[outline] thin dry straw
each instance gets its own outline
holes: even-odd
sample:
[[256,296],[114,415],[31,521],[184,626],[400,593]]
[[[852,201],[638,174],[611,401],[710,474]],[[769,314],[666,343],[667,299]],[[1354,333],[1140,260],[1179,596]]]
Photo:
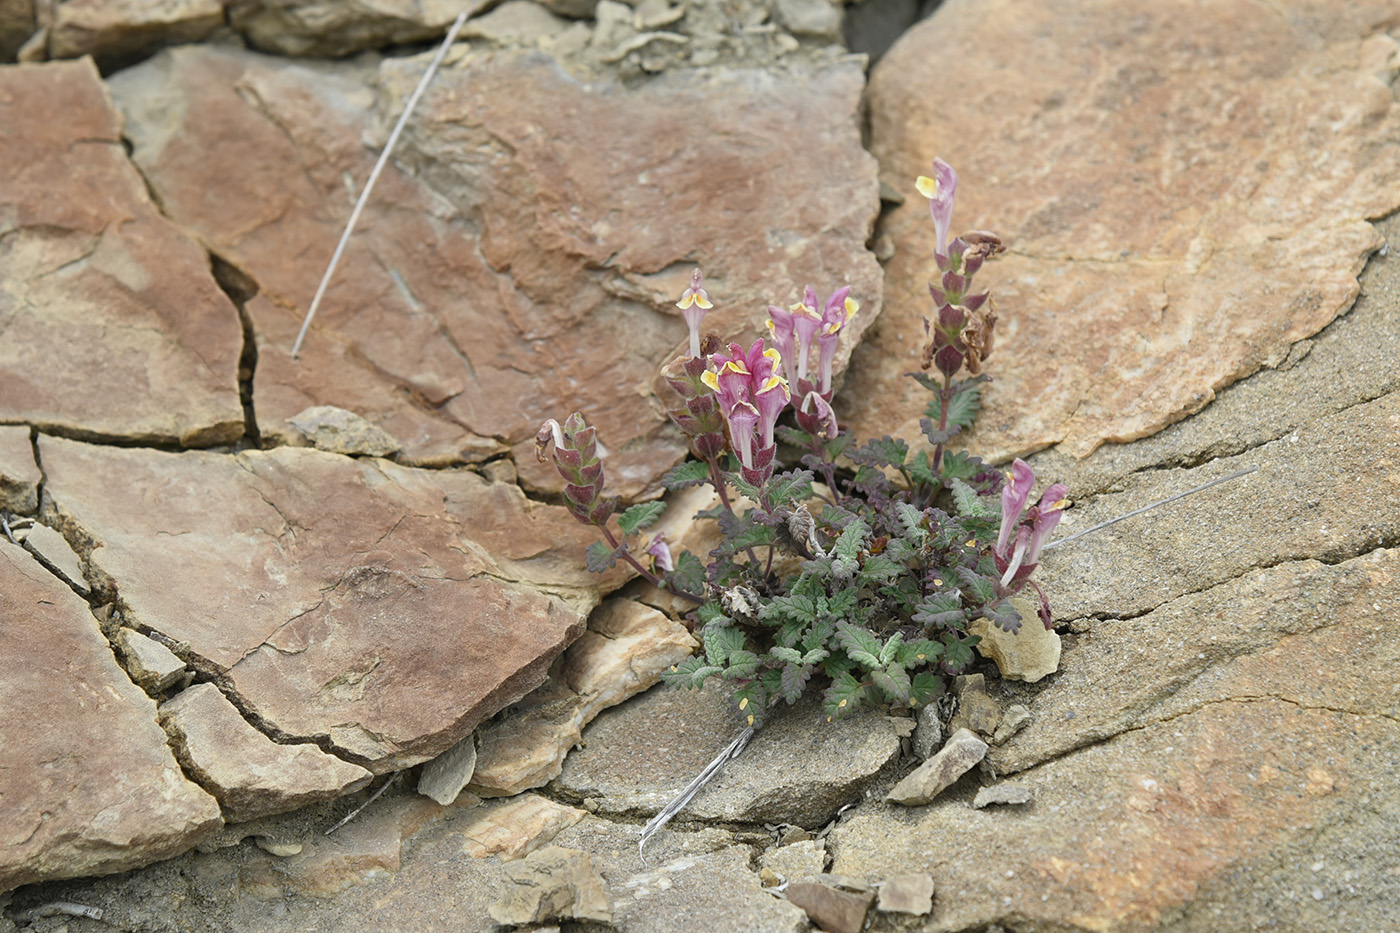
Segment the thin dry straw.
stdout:
[[297,359],[310,326],[361,212],[381,172],[388,160],[409,118],[448,50],[452,45],[470,13],[468,8],[457,17],[408,102],[380,155],[355,205],[306,315],[291,351],[291,356]]
[[736,738],[691,781],[689,785],[651,820],[643,828],[639,842],[639,853],[644,861],[643,849],[651,837],[662,828],[711,780],[717,775],[728,761],[738,756],[744,749],[755,732],[754,726],[745,728]]

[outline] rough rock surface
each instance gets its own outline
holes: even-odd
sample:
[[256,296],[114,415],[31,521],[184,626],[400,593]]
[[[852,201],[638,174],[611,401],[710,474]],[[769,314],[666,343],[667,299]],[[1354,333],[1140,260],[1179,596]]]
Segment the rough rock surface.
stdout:
[[565,756],[581,739],[582,729],[602,711],[658,683],[661,672],[688,656],[697,643],[684,627],[656,610],[627,598],[608,599],[590,617],[587,631],[566,650],[562,664],[546,684],[478,730],[479,752],[471,789],[482,796],[509,795],[546,784],[560,774]]
[[38,508],[38,485],[42,477],[34,458],[29,428],[20,426],[0,426],[0,508],[23,514],[31,514]]
[[286,811],[357,790],[371,780],[369,771],[331,756],[312,745],[278,745],[252,727],[212,683],[192,686],[160,705],[160,722],[171,736],[182,764],[193,779],[218,799],[226,821],[241,822]]
[[522,860],[508,866],[506,872],[509,882],[490,911],[491,918],[505,925],[521,925],[556,919],[590,920],[607,923],[613,919],[606,885],[594,868],[589,853],[550,845],[532,853]]
[[496,855],[505,860],[522,857],[548,843],[563,829],[576,823],[587,815],[585,811],[559,804],[535,794],[522,794],[508,799],[485,804],[471,814],[458,829],[462,851],[470,857],[480,859]]
[[959,728],[949,739],[941,750],[900,781],[886,797],[887,801],[907,806],[917,806],[929,803],[985,757],[988,745],[967,728]]
[[1062,648],[1061,637],[1052,629],[1046,630],[1033,603],[1019,598],[1011,601],[1021,614],[1023,624],[1017,633],[1011,634],[984,619],[974,620],[968,627],[969,634],[977,635],[981,639],[976,647],[979,654],[992,660],[997,666],[999,675],[1004,679],[1035,683],[1058,670]]
[[155,721],[155,706],[118,666],[87,605],[20,548],[0,540],[0,709],[7,711],[0,731],[5,749],[5,767],[0,769],[0,892],[39,880],[125,871],[184,851],[221,825],[215,800],[184,777]]
[[35,0],[0,0],[0,62],[14,62],[16,54],[36,28],[35,9]]
[[0,421],[20,422],[73,435],[199,446],[236,440],[245,433],[236,372],[243,339],[237,310],[214,282],[205,253],[157,211],[121,146],[118,118],[91,61],[0,68],[0,94],[7,131],[0,137],[0,163],[8,167],[0,181],[0,318],[5,330],[0,345]]
[[809,929],[806,915],[795,905],[764,892],[748,864],[749,851],[740,845],[709,854],[676,859],[612,885],[614,925],[621,929],[645,930],[649,933],[701,933],[708,930],[762,930],[777,933],[796,933]]
[[477,723],[538,685],[555,657],[583,630],[583,618],[605,581],[577,566],[577,555],[589,538],[563,508],[527,503],[517,487],[490,482],[471,472],[413,470],[375,459],[354,460],[299,447],[230,455],[108,448],[47,437],[39,444],[49,481],[45,491],[65,530],[91,542],[90,564],[98,590],[119,600],[130,622],[188,645],[186,660],[221,680],[271,734],[299,741],[321,740],[379,774],[433,758],[471,732]]
[[[842,806],[855,800],[898,758],[901,743],[888,719],[873,710],[861,710],[844,720],[826,723],[815,696],[776,713],[741,754],[694,798],[676,820],[715,819],[746,822],[789,823],[815,829],[831,819]],[[584,734],[585,747],[569,756],[553,788],[589,803],[600,813],[654,814],[679,793],[739,731],[738,718],[717,681],[698,692],[671,688],[654,690],[600,715]]]
[[[421,74],[422,61],[387,61],[377,76],[360,65],[315,69],[242,52],[196,48],[169,51],[113,79],[139,165],[171,215],[254,281],[261,292],[246,305],[259,341],[254,396],[264,438],[282,437],[286,419],[315,404],[337,404],[370,419],[404,444],[404,462],[440,463],[483,458],[511,444],[522,477],[540,488],[558,488],[558,476],[533,460],[533,439],[542,420],[584,410],[610,450],[609,481],[624,495],[642,489],[684,452],[661,410],[671,399],[656,370],[683,347],[687,328],[673,306],[695,264],[703,267],[717,305],[705,329],[753,339],[767,302],[788,303],[808,281],[824,292],[848,282],[868,310],[849,325],[857,338],[880,305],[880,271],[863,246],[877,207],[874,166],[855,132],[862,74],[854,62],[807,66],[791,74],[746,70],[697,70],[628,87],[604,77],[581,82],[539,52],[468,52],[438,75],[378,187],[322,306],[299,365],[287,356],[301,318],[352,204],[344,185],[366,177],[375,156],[361,137],[385,132],[377,113],[395,114]],[[744,115],[743,137],[727,132],[737,112]],[[843,369],[852,342],[845,340],[836,365]],[[213,156],[228,160],[228,171],[209,166]],[[568,139],[567,160],[555,140]]]
[[878,889],[877,910],[884,912],[901,913],[919,916],[927,915],[932,910],[932,901],[935,889],[933,880],[928,874],[916,873],[895,876],[888,879]]
[[455,0],[285,0],[232,0],[228,3],[231,22],[254,47],[287,55],[326,57],[341,57],[367,49],[418,42],[441,36],[465,6],[480,8],[484,3],[464,4]]
[[973,809],[981,809],[993,805],[1021,805],[1029,803],[1033,798],[1033,794],[1030,788],[1023,785],[1011,783],[1001,783],[992,786],[979,789],[972,803]]
[[864,927],[867,914],[876,897],[875,892],[867,887],[859,892],[842,890],[839,886],[818,881],[791,883],[785,892],[788,900],[803,910],[817,927],[829,933],[859,933]]
[[[897,428],[905,438],[920,438],[917,418],[928,394],[903,375],[917,364],[935,243],[926,203],[912,187],[936,155],[958,167],[963,178],[952,228],[993,230],[1009,244],[1010,254],[982,271],[977,283],[993,285],[1001,313],[992,365],[995,374],[976,433],[965,440],[979,455],[1001,458],[1058,443],[1080,457],[1103,442],[1141,438],[1205,406],[1221,387],[1261,368],[1283,364],[1293,343],[1316,333],[1357,297],[1356,274],[1382,240],[1367,221],[1400,207],[1400,113],[1392,87],[1398,43],[1384,30],[1395,14],[1390,3],[1320,5],[1301,0],[1270,4],[1240,0],[1204,5],[1188,0],[1096,0],[1067,11],[1050,5],[953,0],[906,34],[873,71],[870,92],[872,150],[880,160],[882,177],[907,199],[885,226],[899,248],[887,268],[889,297],[877,338],[863,346],[843,398],[849,422],[861,436]],[[973,67],[946,49],[997,49]]]
[[287,419],[287,423],[297,430],[310,444],[318,449],[336,453],[382,457],[388,457],[402,449],[402,445],[384,430],[356,414],[334,406],[313,406]]
[[445,806],[453,803],[469,783],[475,770],[477,758],[475,739],[474,735],[465,738],[423,766],[417,785],[418,792]]
[[78,58],[90,54],[104,70],[129,63],[165,45],[200,41],[224,23],[224,4],[218,0],[62,0],[55,6],[48,36],[48,53],[51,58]]
[[128,674],[135,683],[152,696],[157,696],[183,680],[186,672],[185,664],[166,646],[132,629],[123,627],[119,629],[113,640]]

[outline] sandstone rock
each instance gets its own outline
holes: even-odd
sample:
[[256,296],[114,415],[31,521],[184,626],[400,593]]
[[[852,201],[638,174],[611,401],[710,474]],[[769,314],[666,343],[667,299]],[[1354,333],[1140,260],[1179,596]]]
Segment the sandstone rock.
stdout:
[[600,0],[541,0],[544,6],[554,13],[570,18],[581,19],[593,17]]
[[[838,371],[880,305],[880,272],[863,245],[878,205],[873,164],[859,145],[858,108],[863,80],[856,62],[800,66],[779,75],[748,69],[681,73],[628,87],[605,76],[580,82],[538,52],[470,54],[439,74],[401,142],[394,165],[384,171],[297,365],[286,357],[306,304],[350,209],[344,179],[364,179],[374,159],[361,139],[387,130],[376,110],[396,114],[421,75],[421,60],[387,60],[377,76],[356,65],[311,69],[227,49],[170,50],[113,78],[137,161],[169,213],[257,283],[261,293],[247,304],[260,351],[253,389],[263,436],[282,437],[286,419],[314,404],[352,408],[403,442],[402,462],[439,464],[484,457],[487,444],[509,443],[523,482],[557,491],[558,475],[534,460],[534,436],[542,420],[583,410],[611,452],[606,466],[613,491],[635,495],[684,454],[684,444],[663,418],[672,398],[656,371],[683,347],[687,329],[673,305],[695,264],[703,265],[716,305],[705,328],[746,340],[761,332],[763,306],[791,301],[809,280],[824,292],[849,282],[864,307],[838,353]],[[735,112],[747,113],[742,141],[727,133]],[[551,141],[562,133],[572,140],[567,161]],[[210,153],[229,160],[237,171],[211,166]]]
[[219,0],[64,0],[54,8],[53,21],[49,28],[48,49],[51,58],[77,58],[91,54],[103,69],[125,66],[163,46],[200,41],[224,23],[224,8]]
[[698,930],[761,930],[773,933],[800,933],[809,929],[807,917],[797,906],[763,892],[756,874],[749,869],[749,850],[742,846],[732,846],[710,854],[680,857],[653,869],[637,873],[612,885],[614,926],[620,929],[645,929],[651,933],[681,933]]
[[929,875],[921,873],[894,876],[890,878],[879,887],[878,894],[877,909],[883,912],[911,914],[917,916],[925,916],[931,912],[934,892],[934,881]]
[[186,672],[185,664],[166,646],[132,629],[123,627],[118,630],[114,641],[127,672],[131,679],[149,695],[158,696],[183,680]]
[[130,623],[189,645],[187,659],[231,690],[269,733],[290,740],[326,742],[378,773],[426,761],[456,744],[482,720],[541,683],[549,664],[584,627],[581,616],[597,601],[597,589],[617,582],[586,573],[577,560],[590,535],[561,507],[527,503],[517,487],[490,483],[470,472],[412,470],[374,459],[355,460],[298,447],[229,455],[106,448],[46,437],[41,442],[52,508],[65,532],[93,543],[89,561],[97,588],[120,601]]
[[1023,805],[1029,803],[1032,799],[1032,790],[1027,786],[1011,783],[1001,783],[987,787],[980,788],[972,803],[972,809],[981,809],[993,805]]
[[18,51],[36,29],[34,0],[0,0],[0,62],[13,62]]
[[841,8],[828,0],[775,0],[774,12],[777,22],[794,35],[833,40],[840,36],[842,18]]
[[943,745],[943,730],[936,705],[930,704],[920,708],[912,745],[915,756],[921,760],[927,759]]
[[0,256],[0,310],[8,322],[0,350],[0,421],[25,423],[70,434],[169,444],[201,445],[233,441],[245,433],[237,379],[242,336],[237,310],[213,281],[206,253],[157,212],[121,145],[119,120],[90,61],[0,68],[0,99],[8,100],[0,163],[12,167],[0,182],[0,217],[6,217],[6,248]]
[[0,540],[0,705],[8,712],[0,726],[6,765],[0,772],[0,799],[4,800],[4,819],[0,824],[0,892],[37,881],[123,871],[178,854],[221,825],[216,801],[184,777],[155,721],[155,705],[120,671],[85,602],[19,548]]
[[38,507],[38,485],[43,477],[34,461],[29,428],[21,426],[0,426],[0,508],[23,514],[32,514]]
[[1030,710],[1022,704],[1012,704],[1006,709],[1001,722],[997,728],[993,738],[993,744],[999,745],[1003,744],[1028,724],[1031,718]]
[[[897,760],[901,744],[887,718],[872,710],[861,710],[844,720],[828,723],[820,713],[819,697],[814,695],[774,714],[743,751],[685,807],[677,820],[716,819],[738,822],[790,823],[816,829],[830,820],[842,806],[855,799]],[[669,688],[650,691],[602,714],[584,733],[585,747],[569,756],[555,785],[578,798],[596,798],[599,813],[655,813],[679,793],[739,730],[739,721],[721,685],[716,681],[700,692]]]
[[994,735],[1002,715],[1000,707],[987,692],[984,675],[974,674],[956,677],[954,688],[958,703],[956,712],[948,726],[950,734],[965,728],[988,738]]
[[468,21],[461,32],[464,37],[484,39],[502,45],[534,45],[565,30],[570,24],[532,0],[507,0],[490,12]]
[[28,529],[23,539],[23,547],[36,556],[51,572],[55,572],[65,583],[76,587],[80,594],[84,595],[89,591],[80,561],[61,533],[46,525],[36,523]]
[[910,806],[916,806],[928,803],[984,758],[988,745],[965,727],[955,731],[942,749],[899,782],[885,799],[889,802]]
[[[870,88],[871,144],[886,178],[911,197],[886,224],[900,248],[887,267],[891,311],[881,320],[879,337],[863,346],[843,396],[845,423],[860,436],[893,432],[914,440],[927,393],[903,376],[918,360],[935,244],[925,201],[912,193],[913,179],[938,155],[962,171],[953,232],[975,227],[997,231],[1011,246],[1011,254],[980,272],[978,283],[993,286],[1001,315],[978,431],[960,440],[980,455],[1001,458],[1058,443],[1079,457],[1103,443],[1143,437],[1207,405],[1219,388],[1261,368],[1283,364],[1292,344],[1317,332],[1356,299],[1356,273],[1381,240],[1364,218],[1384,216],[1400,205],[1400,111],[1390,87],[1396,42],[1374,30],[1376,11],[1345,5],[1320,9],[1306,0],[1290,0],[1266,14],[1248,0],[1199,7],[1184,0],[1097,0],[1067,16],[1046,5],[1030,11],[1015,1],[947,3],[902,38],[873,72]],[[997,49],[996,60],[971,69],[946,49]],[[1220,44],[1223,35],[1249,35],[1246,43]]]
[[535,794],[524,794],[504,800],[489,802],[472,811],[458,829],[462,840],[462,850],[472,858],[481,859],[497,854],[504,860],[519,858],[547,844],[563,829],[576,823],[587,815],[585,811],[561,805]]
[[591,615],[587,630],[565,653],[563,665],[549,683],[479,730],[480,749],[471,788],[483,797],[511,795],[546,783],[559,775],[566,753],[579,742],[583,728],[604,710],[658,683],[661,672],[688,656],[697,644],[684,627],[656,610],[626,598],[610,598]]
[[420,42],[441,36],[463,8],[463,4],[444,0],[300,0],[235,0],[228,5],[231,24],[243,33],[252,46],[285,55],[324,57],[343,57],[366,49]]
[[367,770],[329,755],[312,745],[278,745],[249,725],[215,685],[205,683],[188,688],[160,706],[160,722],[175,743],[177,754],[190,775],[217,798],[228,822],[241,822],[293,809],[357,790],[371,781]]
[[1022,623],[1020,630],[1013,635],[982,618],[974,620],[968,625],[968,634],[980,636],[981,640],[976,647],[979,654],[994,661],[1003,679],[1034,683],[1057,671],[1061,653],[1061,638],[1056,632],[1045,628],[1034,605],[1026,599],[1016,598],[1011,603],[1021,613]]
[[803,910],[814,924],[829,933],[859,933],[864,928],[866,916],[876,896],[873,890],[867,889],[861,892],[852,892],[830,884],[814,881],[791,883],[785,893],[788,900]]
[[418,792],[443,805],[449,805],[454,801],[470,781],[476,766],[477,755],[474,735],[469,735],[423,767],[417,787]]
[[825,872],[828,856],[823,839],[807,839],[780,846],[764,853],[759,859],[760,866],[773,872],[780,881],[807,881]]
[[287,419],[287,423],[297,430],[317,449],[343,454],[388,457],[402,449],[402,445],[384,430],[354,412],[332,406],[313,406]]
[[518,925],[554,919],[575,919],[611,923],[612,916],[606,884],[594,868],[588,853],[549,845],[532,853],[522,860],[508,866],[506,870],[510,882],[490,911],[491,918],[505,925]]
[[254,837],[254,841],[258,848],[280,858],[289,858],[300,854],[304,849],[304,845],[299,842],[280,841],[266,836],[259,835]]

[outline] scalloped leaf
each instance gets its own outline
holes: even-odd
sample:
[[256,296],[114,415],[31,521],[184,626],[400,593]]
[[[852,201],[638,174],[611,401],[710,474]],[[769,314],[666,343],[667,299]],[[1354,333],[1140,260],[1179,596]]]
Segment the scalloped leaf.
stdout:
[[709,479],[709,464],[701,461],[690,460],[673,467],[664,474],[661,481],[663,486],[669,490],[677,490],[704,483]]
[[639,503],[628,508],[618,516],[619,524],[624,535],[629,535],[653,525],[666,510],[666,503],[659,501]]

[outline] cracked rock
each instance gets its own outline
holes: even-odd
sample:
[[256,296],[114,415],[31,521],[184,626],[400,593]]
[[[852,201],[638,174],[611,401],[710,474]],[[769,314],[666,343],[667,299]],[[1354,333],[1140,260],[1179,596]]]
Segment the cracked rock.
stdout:
[[312,745],[278,745],[249,725],[216,686],[207,683],[190,687],[160,705],[159,720],[174,742],[182,764],[195,779],[218,799],[227,822],[236,823],[291,810],[305,805],[349,793],[368,784],[372,776],[365,769],[331,756]]
[[490,916],[500,924],[517,925],[555,919],[591,920],[610,924],[612,916],[607,886],[593,866],[589,853],[550,845],[532,853],[522,860],[506,867],[509,883],[490,910]]
[[320,450],[336,453],[377,457],[388,457],[400,451],[403,446],[384,430],[356,413],[334,406],[322,405],[309,408],[287,419],[288,423],[294,428],[313,446]]
[[455,0],[279,0],[238,0],[229,4],[230,21],[254,47],[285,55],[334,58],[347,56],[368,49],[421,42],[442,36],[464,6]]
[[759,857],[760,866],[773,872],[780,882],[807,881],[825,872],[828,856],[823,839],[805,839],[771,849]]
[[25,532],[22,542],[26,550],[32,553],[65,583],[75,587],[80,595],[87,595],[88,589],[80,560],[62,534],[47,525],[36,523]]
[[0,426],[0,509],[6,509],[14,513],[33,514],[38,506],[38,485],[42,478],[39,468],[34,461],[29,428],[22,426]]
[[651,933],[684,933],[701,925],[708,930],[760,930],[772,933],[802,933],[809,929],[807,917],[796,905],[772,896],[762,889],[757,875],[749,868],[749,850],[742,846],[731,846],[712,853],[682,856],[657,867],[631,875],[612,886],[614,925],[620,929],[644,929]]
[[1061,653],[1061,638],[1056,632],[1045,628],[1034,605],[1022,598],[1012,598],[1011,603],[1021,614],[1022,624],[1017,634],[1008,633],[984,618],[973,620],[967,630],[969,635],[977,635],[981,639],[975,648],[979,654],[994,661],[1002,679],[1035,683],[1058,670]]
[[186,666],[168,647],[132,629],[123,627],[116,632],[114,643],[132,680],[149,695],[158,696],[185,679]]
[[966,728],[959,728],[949,739],[942,749],[899,782],[885,798],[889,802],[911,807],[929,803],[985,757],[988,745]]
[[968,729],[988,739],[994,735],[1002,716],[1000,707],[987,691],[984,674],[973,674],[956,677],[953,688],[958,700],[957,710],[949,724],[949,732],[955,734],[962,729]]
[[51,58],[78,58],[91,54],[105,71],[125,65],[163,46],[194,42],[203,39],[224,23],[224,6],[221,0],[63,0],[55,5],[48,37],[48,53]]
[[802,909],[816,926],[829,933],[859,933],[864,927],[867,914],[876,897],[875,891],[865,885],[853,891],[847,886],[829,880],[832,876],[823,875],[819,880],[791,883],[784,894],[789,901]]
[[425,765],[420,775],[417,787],[418,792],[444,806],[453,803],[472,778],[477,762],[476,740],[474,735],[469,735],[451,748]]
[[474,858],[481,859],[495,855],[504,860],[519,858],[547,844],[559,833],[587,816],[585,811],[559,804],[539,795],[527,793],[503,800],[488,802],[471,812],[458,829],[462,839],[462,851]]
[[972,803],[972,809],[982,809],[994,805],[1023,805],[1032,801],[1032,791],[1028,786],[1011,783],[1000,783],[988,787],[980,788]]

